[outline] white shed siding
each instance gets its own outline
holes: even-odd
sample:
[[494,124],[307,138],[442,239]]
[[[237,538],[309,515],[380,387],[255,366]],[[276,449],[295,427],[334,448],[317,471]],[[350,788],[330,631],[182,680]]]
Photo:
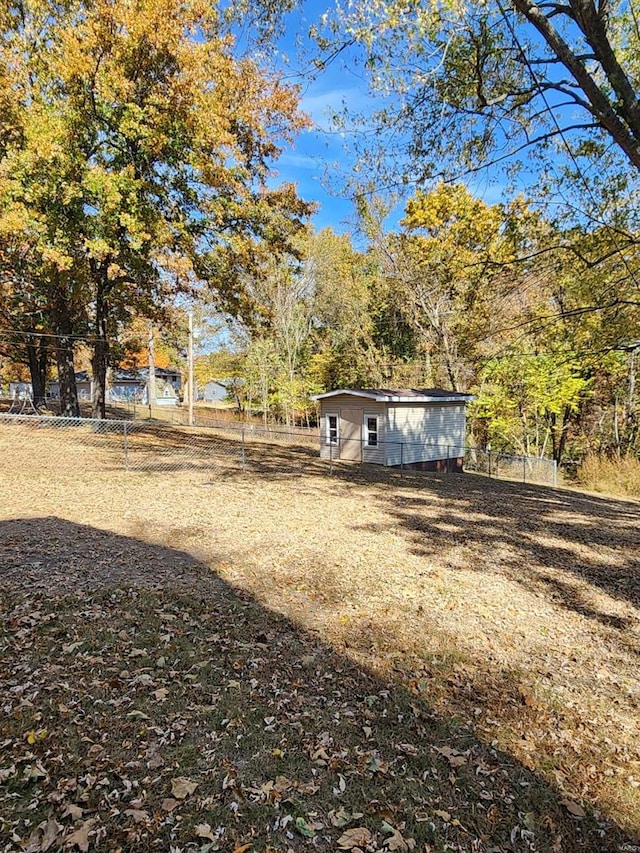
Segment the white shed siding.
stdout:
[[409,404],[390,404],[387,411],[386,440],[386,465],[397,465],[428,461],[463,455],[463,449],[465,441],[465,404],[439,404],[417,405]]

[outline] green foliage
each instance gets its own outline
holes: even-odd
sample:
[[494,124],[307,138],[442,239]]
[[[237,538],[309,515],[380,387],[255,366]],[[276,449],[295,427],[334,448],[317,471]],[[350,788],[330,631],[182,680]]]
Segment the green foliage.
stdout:
[[471,404],[469,413],[477,431],[496,450],[517,450],[521,454],[541,456],[551,455],[558,460],[564,446],[561,436],[570,418],[578,413],[582,404],[587,400],[592,382],[581,374],[581,367],[575,353],[557,351],[538,354],[514,349],[500,357],[489,360],[480,372],[476,401]]
[[[629,2],[615,3],[604,11],[592,3],[569,2],[563,5],[540,6],[521,0],[483,2],[407,3],[402,0],[381,3],[373,1],[340,7],[318,32],[319,49],[329,54],[348,42],[359,46],[352,61],[361,60],[364,74],[376,99],[375,133],[368,133],[368,166],[384,165],[385,171],[408,182],[433,180],[444,174],[450,178],[491,165],[525,170],[539,174],[541,192],[563,172],[558,163],[566,165],[571,202],[596,214],[599,206],[586,197],[591,193],[603,200],[609,175],[636,172],[640,167],[640,120],[636,104],[640,87],[638,20]],[[590,175],[588,193],[582,180],[576,181],[575,163],[566,148],[570,145],[586,170],[592,157],[600,154],[597,171]],[[355,127],[371,126],[371,111],[366,111]]]

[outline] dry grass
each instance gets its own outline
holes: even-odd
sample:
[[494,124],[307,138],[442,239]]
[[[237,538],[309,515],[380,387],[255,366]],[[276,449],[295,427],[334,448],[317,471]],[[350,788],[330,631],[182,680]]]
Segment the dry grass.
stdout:
[[[156,473],[115,471],[113,449],[55,431],[42,435],[4,427],[0,435],[3,468],[1,531],[4,634],[1,639],[4,722],[0,723],[0,837],[6,850],[45,849],[46,826],[53,835],[50,850],[86,845],[106,850],[144,849],[299,850],[309,845],[332,850],[344,829],[365,826],[370,849],[427,850],[640,850],[639,650],[640,628],[640,515],[637,504],[459,475],[390,483],[351,469],[331,479],[311,464],[306,475],[283,474],[291,450],[262,448],[247,476],[225,467]],[[173,780],[184,776],[200,786],[167,811]]]
[[578,480],[587,489],[597,492],[627,496],[633,498],[640,498],[640,460],[630,455],[622,458],[609,458],[592,455],[586,458],[578,470]]

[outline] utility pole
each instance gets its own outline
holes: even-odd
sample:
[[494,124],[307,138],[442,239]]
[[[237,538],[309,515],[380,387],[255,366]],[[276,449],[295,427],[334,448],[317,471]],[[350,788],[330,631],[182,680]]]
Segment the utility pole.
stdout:
[[189,324],[188,349],[188,422],[189,426],[193,426],[194,422],[193,412],[194,400],[194,382],[193,359],[193,313],[190,309],[188,316]]
[[149,416],[151,419],[152,415],[152,406],[154,406],[156,401],[155,359],[154,348],[154,340],[153,325],[149,322],[148,355],[149,364],[148,369],[148,394]]

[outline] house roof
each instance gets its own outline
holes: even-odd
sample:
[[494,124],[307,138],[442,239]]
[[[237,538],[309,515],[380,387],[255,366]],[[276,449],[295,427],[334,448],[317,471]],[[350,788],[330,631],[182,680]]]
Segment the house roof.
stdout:
[[[120,383],[125,382],[130,382],[143,383],[148,380],[149,372],[148,366],[144,366],[137,369],[125,369],[114,371],[113,376],[113,380]],[[179,378],[181,372],[177,369],[156,367],[154,371],[156,379],[171,378]]]
[[347,388],[349,389],[340,389],[313,396],[313,400],[321,400],[340,395],[347,395],[358,397],[377,402],[422,402],[426,403],[433,402],[468,402],[474,399],[473,395],[436,388],[422,389],[389,389],[385,388],[369,389]]

